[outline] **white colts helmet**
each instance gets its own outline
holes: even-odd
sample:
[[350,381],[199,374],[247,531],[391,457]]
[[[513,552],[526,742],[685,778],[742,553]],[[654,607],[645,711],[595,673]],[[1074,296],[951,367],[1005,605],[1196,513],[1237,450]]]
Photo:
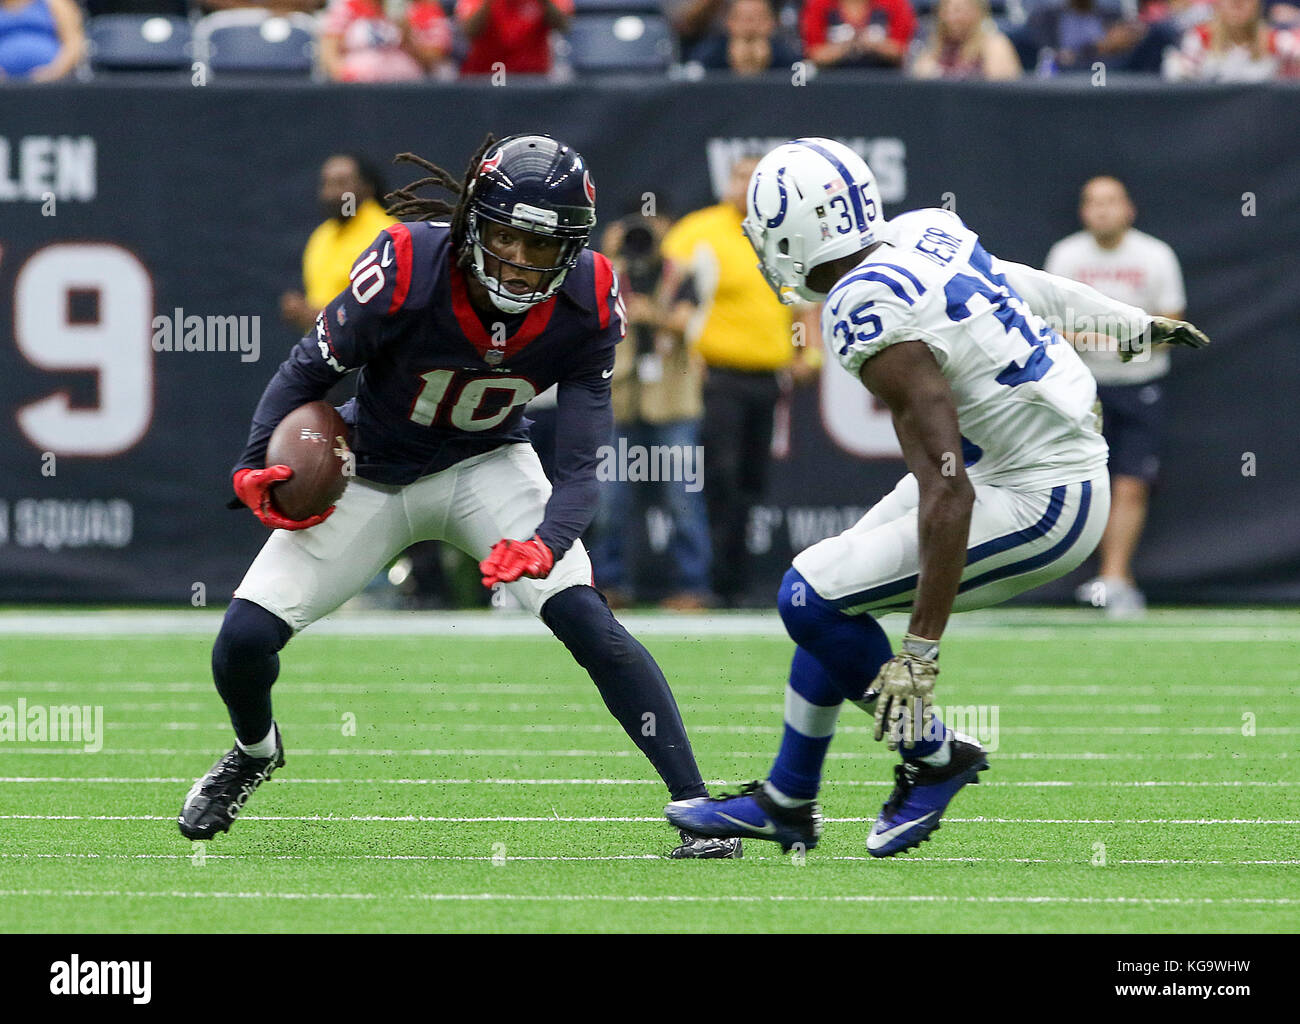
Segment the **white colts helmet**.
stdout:
[[759,268],[782,302],[793,305],[797,297],[816,303],[826,295],[809,289],[806,274],[819,265],[860,251],[877,241],[878,228],[883,222],[880,193],[874,176],[861,156],[841,143],[826,138],[804,138],[785,143],[764,156],[750,177],[746,215],[742,227],[760,260]]

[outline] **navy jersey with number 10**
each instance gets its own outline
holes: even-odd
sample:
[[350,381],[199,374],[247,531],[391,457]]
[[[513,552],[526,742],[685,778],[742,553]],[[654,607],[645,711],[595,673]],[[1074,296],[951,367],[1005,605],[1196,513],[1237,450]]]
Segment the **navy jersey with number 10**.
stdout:
[[610,387],[616,345],[625,333],[626,319],[615,273],[606,257],[586,249],[555,296],[519,315],[480,315],[469,302],[465,275],[455,266],[447,224],[418,221],[386,228],[353,265],[349,287],[320,311],[314,331],[297,344],[270,382],[254,415],[248,443],[236,468],[261,468],[273,427],[296,406],[322,398],[343,375],[358,369],[357,396],[340,410],[350,425],[357,477],[382,484],[403,485],[506,443],[528,440],[523,405],[554,384],[559,384],[555,490],[538,533],[559,559],[589,522],[594,509],[597,450],[612,434]]

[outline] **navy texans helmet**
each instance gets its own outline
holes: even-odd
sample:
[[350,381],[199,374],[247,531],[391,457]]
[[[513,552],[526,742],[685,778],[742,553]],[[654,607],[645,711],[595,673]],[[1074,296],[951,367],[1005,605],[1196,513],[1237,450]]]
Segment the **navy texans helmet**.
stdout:
[[[596,222],[594,184],[581,154],[546,134],[522,134],[508,137],[491,145],[484,154],[466,192],[466,241],[470,248],[469,266],[476,279],[485,286],[494,305],[503,312],[517,314],[551,297],[560,288],[569,270],[576,264]],[[507,260],[490,253],[495,260],[518,269],[541,274],[538,285],[531,293],[517,294],[504,289],[499,278],[488,275],[484,261],[486,221],[560,239],[560,253],[553,267],[535,267]]]

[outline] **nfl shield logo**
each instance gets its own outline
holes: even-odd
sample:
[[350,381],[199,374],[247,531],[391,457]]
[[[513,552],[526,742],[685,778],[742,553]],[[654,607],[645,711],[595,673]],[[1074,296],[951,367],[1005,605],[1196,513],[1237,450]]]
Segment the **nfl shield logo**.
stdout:
[[497,366],[503,361],[504,353],[501,349],[494,348],[487,351],[484,356],[484,361],[491,366]]

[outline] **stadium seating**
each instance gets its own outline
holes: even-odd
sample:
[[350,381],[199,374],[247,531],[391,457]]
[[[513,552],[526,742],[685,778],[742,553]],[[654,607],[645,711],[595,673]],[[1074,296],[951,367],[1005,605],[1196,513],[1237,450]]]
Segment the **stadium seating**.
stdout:
[[276,14],[260,9],[238,9],[214,13],[199,20],[195,30],[195,51],[210,73],[294,75],[308,76],[316,73],[316,47],[317,27],[315,19],[302,13]]
[[130,14],[107,14],[90,19],[87,29],[90,65],[95,72],[114,71],[155,71],[188,70],[193,59],[191,26],[187,19],[173,16]]
[[574,0],[574,9],[575,15],[580,16],[597,13],[626,13],[659,14],[662,10],[661,0]]
[[580,74],[595,74],[615,72],[650,72],[666,70],[673,60],[673,38],[666,19],[658,14],[592,13],[574,15],[567,38],[570,64]]

